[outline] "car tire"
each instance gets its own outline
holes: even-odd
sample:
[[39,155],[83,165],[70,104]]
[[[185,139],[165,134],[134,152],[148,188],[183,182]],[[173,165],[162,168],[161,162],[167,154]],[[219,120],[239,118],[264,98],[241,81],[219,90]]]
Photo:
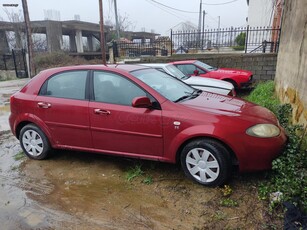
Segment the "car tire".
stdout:
[[228,79],[223,80],[230,83],[234,86],[235,90],[239,89],[238,88],[238,85],[234,80]]
[[24,152],[28,157],[32,159],[41,160],[47,158],[51,149],[48,139],[42,130],[35,125],[31,124],[28,124],[22,128],[20,132],[19,139],[21,146]]
[[182,168],[187,177],[203,185],[210,186],[217,186],[221,185],[225,183],[229,177],[231,173],[231,161],[229,152],[222,144],[217,141],[203,138],[204,139],[198,139],[190,142],[182,149],[180,157],[181,163]]

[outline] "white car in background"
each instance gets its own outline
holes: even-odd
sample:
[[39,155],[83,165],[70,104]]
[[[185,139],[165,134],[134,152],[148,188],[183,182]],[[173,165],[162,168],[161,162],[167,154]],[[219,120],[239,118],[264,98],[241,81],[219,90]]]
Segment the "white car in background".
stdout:
[[188,76],[183,73],[177,67],[172,64],[160,63],[147,63],[145,64],[140,64],[142,65],[157,69],[166,73],[181,80],[195,88],[209,92],[217,93],[219,94],[232,96],[236,96],[236,93],[234,87],[231,83],[225,81],[208,78],[193,76]]

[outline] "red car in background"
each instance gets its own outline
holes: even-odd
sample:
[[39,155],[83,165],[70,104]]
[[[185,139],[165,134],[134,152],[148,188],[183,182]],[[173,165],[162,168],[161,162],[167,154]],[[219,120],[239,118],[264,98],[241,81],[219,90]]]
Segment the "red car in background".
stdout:
[[224,80],[229,82],[233,84],[236,89],[244,89],[249,88],[252,82],[253,76],[252,72],[250,71],[237,69],[225,68],[216,68],[197,60],[185,60],[183,61],[179,61],[171,62],[171,64],[173,64],[185,74],[189,76],[198,76],[217,79]]

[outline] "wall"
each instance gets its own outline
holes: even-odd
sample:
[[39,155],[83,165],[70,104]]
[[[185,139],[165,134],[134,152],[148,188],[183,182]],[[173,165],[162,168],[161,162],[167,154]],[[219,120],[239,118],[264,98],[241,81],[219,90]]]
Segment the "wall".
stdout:
[[291,103],[293,108],[293,121],[296,123],[300,123],[307,126],[307,68],[306,69],[307,61],[307,1],[297,0],[287,0],[285,3],[283,19],[282,24],[282,28],[280,46],[277,64],[277,69],[275,81],[276,83],[276,90],[280,99],[286,103]]
[[248,22],[247,24],[253,27],[264,27],[271,26],[273,21],[273,19],[271,19],[272,15],[273,4],[273,0],[249,0],[248,15]]
[[254,80],[273,80],[275,75],[276,66],[277,58],[277,54],[274,53],[270,54],[197,54],[193,55],[189,54],[185,55],[183,54],[179,55],[175,55],[168,57],[145,57],[141,58],[141,62],[146,63],[163,63],[178,60],[196,59],[204,62],[215,67],[223,67],[244,69],[252,71],[254,75]]

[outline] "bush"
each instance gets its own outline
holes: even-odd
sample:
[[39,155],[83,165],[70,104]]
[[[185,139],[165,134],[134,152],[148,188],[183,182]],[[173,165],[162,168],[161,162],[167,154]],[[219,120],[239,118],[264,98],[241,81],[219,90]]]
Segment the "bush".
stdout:
[[284,201],[290,201],[298,205],[303,210],[307,211],[307,182],[306,178],[307,172],[307,161],[306,138],[306,129],[299,125],[292,125],[290,119],[292,111],[291,105],[287,104],[281,105],[278,100],[274,95],[274,82],[270,81],[268,82],[260,83],[256,88],[246,99],[266,107],[275,113],[279,120],[281,125],[285,128],[288,136],[288,142],[282,154],[272,162],[272,171],[269,176],[269,180],[263,183],[259,187],[259,197],[262,199],[269,200],[269,195],[273,193],[282,194],[279,198],[270,202],[270,210],[272,210],[279,204]]
[[44,69],[57,67],[62,66],[74,65],[89,64],[94,64],[101,63],[101,60],[92,60],[88,61],[83,58],[79,57],[73,57],[68,55],[68,54],[61,51],[57,51],[59,52],[46,53],[38,54],[34,57],[35,67],[36,65],[36,71],[37,73],[42,70]]
[[245,46],[244,45],[242,46],[233,46],[232,48],[237,51],[240,51],[245,50]]
[[236,42],[238,46],[243,46],[244,47],[245,46],[246,34],[245,32],[241,32],[235,39],[235,43]]

